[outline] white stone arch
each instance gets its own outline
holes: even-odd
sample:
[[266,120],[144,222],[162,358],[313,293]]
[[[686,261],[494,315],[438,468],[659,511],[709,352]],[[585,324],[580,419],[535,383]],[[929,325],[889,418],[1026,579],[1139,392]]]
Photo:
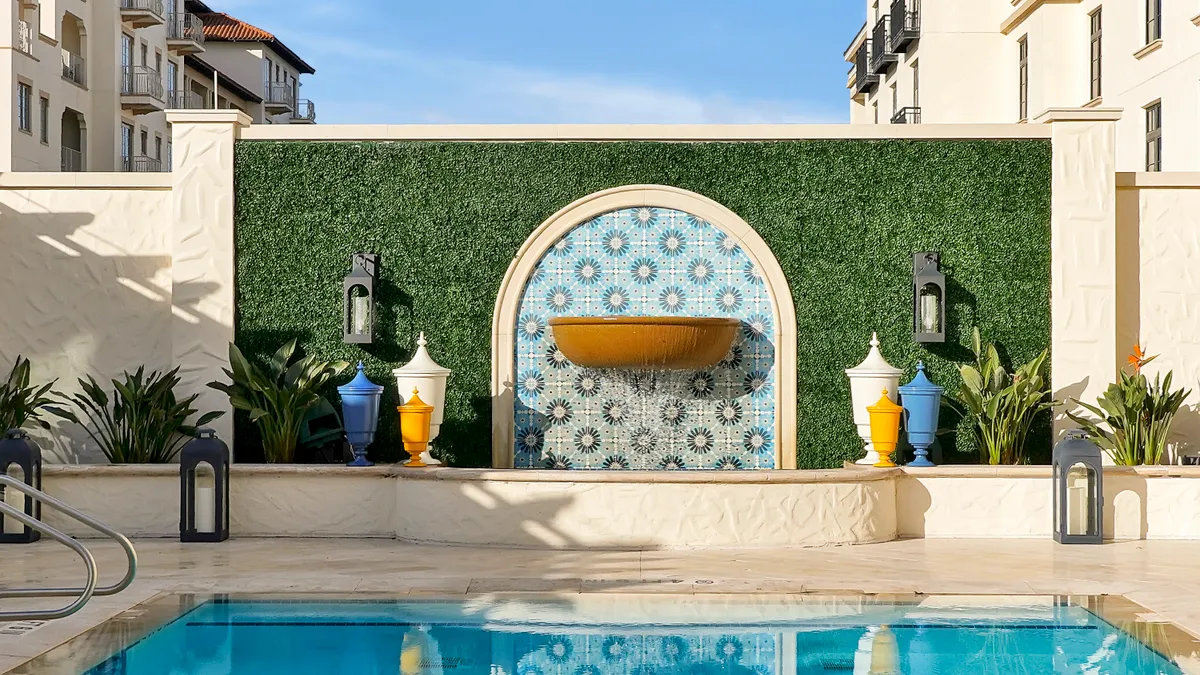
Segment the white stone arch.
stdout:
[[796,313],[788,282],[777,260],[767,244],[750,225],[730,209],[700,194],[674,187],[659,185],[629,185],[596,192],[573,202],[549,217],[526,239],[509,266],[500,286],[492,319],[492,465],[496,468],[513,468],[514,380],[514,348],[516,316],[526,282],[542,256],[556,241],[577,226],[595,217],[614,210],[646,206],[674,209],[701,217],[737,239],[747,255],[761,270],[772,303],[774,324],[775,357],[776,465],[779,469],[796,469],[796,385]]

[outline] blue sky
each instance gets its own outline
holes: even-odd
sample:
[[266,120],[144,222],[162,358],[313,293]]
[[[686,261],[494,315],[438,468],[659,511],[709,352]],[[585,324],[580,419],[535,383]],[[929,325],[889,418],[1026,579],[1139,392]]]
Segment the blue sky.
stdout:
[[862,22],[863,4],[847,0],[304,0],[214,0],[209,5],[272,32],[317,69],[316,76],[305,76],[301,96],[315,100],[320,123],[636,123],[845,122],[849,114],[842,52]]

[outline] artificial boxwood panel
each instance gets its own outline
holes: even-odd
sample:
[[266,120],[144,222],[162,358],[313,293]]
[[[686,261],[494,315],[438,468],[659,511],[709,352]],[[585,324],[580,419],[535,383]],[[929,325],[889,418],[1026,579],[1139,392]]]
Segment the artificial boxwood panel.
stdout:
[[[568,203],[599,190],[630,184],[664,184],[694,191],[722,203],[745,219],[769,244],[788,278],[798,315],[798,463],[801,468],[833,467],[862,454],[850,413],[849,385],[843,371],[863,359],[871,332],[878,331],[885,357],[911,375],[919,358],[928,362],[932,379],[950,388],[958,387],[957,363],[970,360],[969,335],[974,324],[1015,362],[1024,362],[1050,344],[1050,145],[1048,141],[812,141],[707,143],[617,142],[238,142],[236,149],[237,342],[250,356],[263,359],[290,336],[321,357],[364,361],[373,380],[387,385],[379,436],[369,455],[378,462],[401,459],[391,370],[409,359],[418,331],[426,331],[433,357],[452,371],[439,447],[455,466],[487,466],[490,461],[490,323],[500,281],[518,248],[541,222]],[[940,251],[950,294],[948,342],[924,348],[911,338],[912,253]],[[363,348],[342,344],[341,281],[356,250],[381,254],[376,343]],[[254,457],[255,431],[243,418],[238,425],[239,458]],[[1048,458],[1049,432],[1044,423],[1030,442],[1034,458]]]

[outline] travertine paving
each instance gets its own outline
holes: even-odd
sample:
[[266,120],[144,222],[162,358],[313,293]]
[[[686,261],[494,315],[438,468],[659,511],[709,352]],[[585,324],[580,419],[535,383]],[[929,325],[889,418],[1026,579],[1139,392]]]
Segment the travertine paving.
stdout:
[[[0,673],[163,591],[229,592],[366,592],[452,595],[520,592],[691,593],[789,593],[840,590],[874,593],[911,593],[1124,595],[1200,636],[1200,541],[1132,541],[1093,546],[1060,546],[1049,540],[910,540],[871,545],[809,549],[659,551],[544,551],[425,546],[380,539],[237,539],[221,544],[183,544],[169,540],[135,541],[140,557],[139,575],[132,587],[117,596],[94,599],[82,612],[20,636],[0,635]],[[78,558],[52,541],[0,547],[0,587],[74,584],[84,576]],[[121,551],[113,544],[93,543],[104,583],[123,572]],[[58,599],[0,601],[0,609],[49,605]]]

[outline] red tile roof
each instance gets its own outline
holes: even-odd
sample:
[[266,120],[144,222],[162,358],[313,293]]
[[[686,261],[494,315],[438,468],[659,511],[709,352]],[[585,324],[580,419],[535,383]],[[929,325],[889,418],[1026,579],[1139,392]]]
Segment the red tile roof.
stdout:
[[288,48],[271,33],[224,13],[214,12],[196,14],[202,21],[206,41],[253,42],[261,42],[267,44],[282,57],[293,65],[302,73],[312,74],[316,70]]

